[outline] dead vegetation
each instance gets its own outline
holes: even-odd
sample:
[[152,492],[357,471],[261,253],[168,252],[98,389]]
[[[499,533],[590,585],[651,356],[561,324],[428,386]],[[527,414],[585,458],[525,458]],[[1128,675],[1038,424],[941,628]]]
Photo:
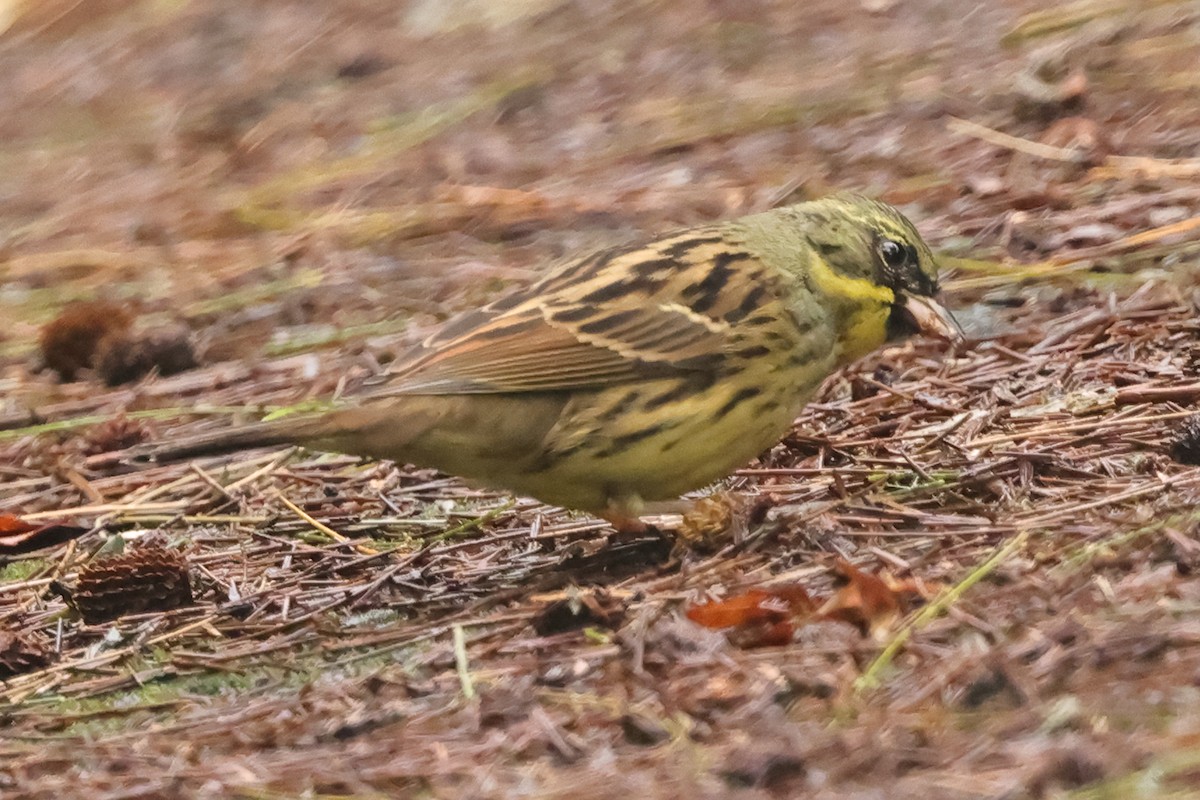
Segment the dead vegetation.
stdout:
[[[0,223],[3,227],[0,443],[0,705],[0,792],[6,797],[308,796],[521,797],[1140,797],[1189,796],[1196,773],[1200,495],[1195,449],[1200,339],[1195,10],[1187,3],[982,4],[965,20],[938,4],[504,3],[459,27],[426,1],[395,8],[363,3],[130,3],[82,19],[71,2],[16,14],[0,42]],[[281,449],[165,466],[129,465],[127,447],[347,393],[422,331],[562,255],[650,230],[758,209],[831,186],[855,186],[905,204],[947,256],[949,299],[974,337],[955,353],[926,342],[884,351],[830,382],[784,442],[726,483],[736,511],[714,505],[688,522],[691,538],[614,538],[603,523],[397,465]],[[153,330],[186,330],[202,364],[106,388],[90,361],[71,362],[75,383],[36,370],[38,333],[73,300],[101,298]],[[709,630],[687,619],[703,602],[748,596],[787,631]],[[834,584],[842,562],[922,589],[915,607],[858,599]],[[814,619],[799,595],[841,601]],[[96,64],[86,86],[71,58]]]

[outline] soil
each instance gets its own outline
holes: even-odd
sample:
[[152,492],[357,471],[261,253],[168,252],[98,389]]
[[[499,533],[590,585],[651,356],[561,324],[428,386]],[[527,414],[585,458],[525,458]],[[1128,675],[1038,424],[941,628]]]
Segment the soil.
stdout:
[[[1185,0],[1087,0],[1046,9],[1039,1],[415,0],[406,3],[198,0],[0,2],[0,513],[0,781],[3,798],[300,797],[535,798],[1187,798],[1200,793],[1200,201],[1200,9]],[[782,443],[717,488],[740,510],[682,536],[615,536],[606,523],[406,466],[282,448],[176,464],[136,464],[130,449],[352,392],[436,325],[571,255],[673,228],[752,212],[838,190],[855,189],[902,206],[943,258],[946,298],[970,334],[957,348],[922,340],[887,348],[831,379]],[[705,601],[797,590],[853,607],[856,621],[773,608],[785,631],[708,629],[691,618]],[[913,592],[879,606],[845,590],[846,563]],[[136,353],[109,370],[100,353]]]

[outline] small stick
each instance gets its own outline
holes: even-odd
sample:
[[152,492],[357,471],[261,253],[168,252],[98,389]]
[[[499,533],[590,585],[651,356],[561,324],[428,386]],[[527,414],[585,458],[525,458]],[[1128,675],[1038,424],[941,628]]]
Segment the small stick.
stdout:
[[[313,517],[280,493],[279,498],[289,509],[319,532],[340,543],[349,543],[353,541]],[[377,555],[378,551],[366,545],[360,544],[355,544],[353,549],[365,555]]]
[[965,593],[1024,545],[1029,536],[1028,531],[1023,531],[1001,547],[957,584],[944,592],[926,606],[895,634],[887,645],[855,682],[854,689],[856,693],[876,687],[880,683],[879,674],[888,667],[915,631],[942,614],[961,598]]
[[462,625],[455,623],[452,627],[453,642],[456,668],[464,697],[469,701],[475,700],[476,694],[469,668],[468,655],[466,649],[464,629]]
[[1180,386],[1131,386],[1117,390],[1114,400],[1116,405],[1169,402],[1190,403],[1200,398],[1200,383],[1194,383]]

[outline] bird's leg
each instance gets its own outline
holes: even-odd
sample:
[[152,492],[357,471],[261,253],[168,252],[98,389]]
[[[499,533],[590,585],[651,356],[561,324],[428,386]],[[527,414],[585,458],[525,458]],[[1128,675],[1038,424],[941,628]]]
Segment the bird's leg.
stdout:
[[614,527],[617,533],[621,535],[640,535],[648,533],[651,527],[636,516],[628,516],[613,512],[606,512],[598,515]]
[[642,535],[653,532],[661,535],[666,532],[658,526],[647,523],[641,518],[643,514],[655,515],[672,514],[681,516],[681,523],[669,525],[668,530],[674,531],[685,540],[693,542],[703,541],[740,540],[746,535],[750,508],[746,498],[731,492],[720,491],[701,497],[646,503],[636,496],[610,499],[606,510],[598,515],[613,526],[620,535]]
[[684,516],[694,509],[698,500],[689,498],[681,498],[674,500],[651,501],[643,504],[641,513],[652,515],[673,515]]
[[644,504],[640,497],[635,495],[619,498],[609,498],[607,509],[597,515],[611,524],[619,535],[643,535],[651,530],[651,526],[640,519],[640,513]]

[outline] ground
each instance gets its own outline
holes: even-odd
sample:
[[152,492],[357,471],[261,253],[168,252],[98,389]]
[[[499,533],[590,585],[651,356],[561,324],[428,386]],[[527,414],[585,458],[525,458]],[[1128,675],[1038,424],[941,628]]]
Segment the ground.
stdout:
[[[418,0],[406,3],[192,0],[0,2],[0,510],[0,794],[6,797],[826,798],[1195,797],[1200,777],[1200,424],[1192,417],[1200,391],[1200,11],[1189,1],[1087,0],[1047,10],[1033,0],[969,3],[940,0],[629,2]],[[942,256],[947,300],[971,335],[957,348],[923,340],[886,349],[830,380],[785,441],[718,488],[742,503],[742,522],[705,540],[615,536],[604,523],[403,466],[279,448],[182,464],[131,464],[126,449],[345,394],[451,313],[474,306],[575,252],[819,195],[841,187],[899,203]],[[839,559],[921,589],[925,604],[855,626],[806,618],[781,643],[697,625],[687,614],[707,600],[799,585],[816,598],[833,595]],[[133,379],[83,362],[71,382],[46,365],[38,338],[70,301],[99,299],[101,320],[144,350],[164,338],[195,349],[198,367]],[[157,542],[187,575],[176,609],[116,615],[173,568],[146,565],[147,542]],[[97,607],[97,563],[117,557],[115,594]]]

